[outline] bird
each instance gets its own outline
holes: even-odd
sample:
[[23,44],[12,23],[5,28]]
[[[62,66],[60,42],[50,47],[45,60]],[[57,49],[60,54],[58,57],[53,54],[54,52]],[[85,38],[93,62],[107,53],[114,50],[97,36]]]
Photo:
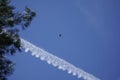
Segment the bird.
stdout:
[[63,34],[59,34],[59,37],[63,36],[61,35]]

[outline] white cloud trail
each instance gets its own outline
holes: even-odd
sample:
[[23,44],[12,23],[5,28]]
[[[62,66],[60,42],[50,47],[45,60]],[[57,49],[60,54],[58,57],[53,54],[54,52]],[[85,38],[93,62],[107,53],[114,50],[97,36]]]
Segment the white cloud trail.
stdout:
[[61,70],[65,71],[65,70],[69,73],[67,74],[72,74],[73,76],[77,76],[77,78],[83,78],[85,80],[100,80],[100,79],[94,76],[93,75],[86,72],[81,69],[76,67],[68,62],[52,54],[48,52],[43,49],[40,48],[25,40],[21,38],[22,49],[23,47],[25,50],[25,52],[29,52],[28,51],[32,53],[31,55],[37,57],[35,58],[39,58],[43,61],[45,61],[49,64],[54,65],[52,66],[56,67]]

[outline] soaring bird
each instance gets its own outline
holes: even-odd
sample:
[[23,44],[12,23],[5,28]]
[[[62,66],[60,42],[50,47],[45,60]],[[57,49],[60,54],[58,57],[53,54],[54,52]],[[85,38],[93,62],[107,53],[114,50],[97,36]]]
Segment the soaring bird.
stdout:
[[59,37],[63,36],[61,35],[63,34],[59,34]]

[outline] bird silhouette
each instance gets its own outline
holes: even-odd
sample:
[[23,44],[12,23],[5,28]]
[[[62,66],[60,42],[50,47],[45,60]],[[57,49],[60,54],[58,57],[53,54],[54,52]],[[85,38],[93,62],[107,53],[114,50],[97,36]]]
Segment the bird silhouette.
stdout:
[[61,35],[63,34],[59,34],[59,37],[63,36]]

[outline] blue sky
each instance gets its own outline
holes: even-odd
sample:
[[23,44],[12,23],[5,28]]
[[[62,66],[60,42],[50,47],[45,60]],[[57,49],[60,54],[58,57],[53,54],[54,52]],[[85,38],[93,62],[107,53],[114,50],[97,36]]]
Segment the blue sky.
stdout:
[[[25,6],[27,5],[37,13],[37,15],[34,19],[30,27],[24,31],[20,32],[21,37],[46,50],[51,53],[64,59],[78,67],[98,77],[102,80],[120,80],[120,26],[120,5],[119,7],[120,1],[118,0],[12,0],[12,3],[18,10],[23,11]],[[32,53],[27,53],[21,52],[23,53],[19,53],[12,57],[12,61],[16,62],[15,70],[12,76],[9,77],[9,80],[78,80],[77,78],[67,74],[67,72],[64,72],[53,67],[45,62],[43,62],[30,55]],[[58,34],[62,34],[61,38]]]

